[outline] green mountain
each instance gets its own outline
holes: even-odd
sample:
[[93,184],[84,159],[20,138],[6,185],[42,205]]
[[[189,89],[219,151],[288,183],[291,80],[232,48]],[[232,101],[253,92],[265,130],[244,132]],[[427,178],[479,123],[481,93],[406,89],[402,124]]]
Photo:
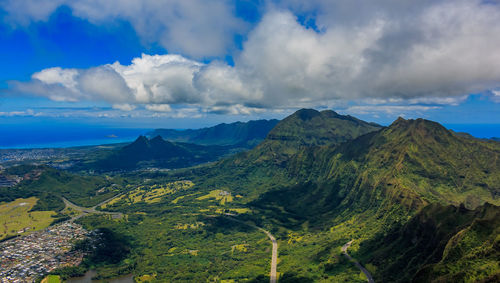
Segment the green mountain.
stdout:
[[327,180],[344,178],[338,170],[347,166],[357,168],[354,172],[358,177],[357,184],[368,183],[385,197],[403,204],[408,207],[418,208],[432,202],[438,202],[457,205],[463,203],[468,207],[473,208],[487,201],[499,204],[500,188],[500,155],[500,146],[496,143],[475,139],[465,138],[455,135],[439,124],[434,122],[422,119],[412,120],[405,120],[400,118],[387,128],[380,131],[362,137],[340,146],[332,152],[332,156],[322,173],[327,175],[322,177]]
[[269,133],[264,141],[252,150],[241,154],[233,160],[238,163],[256,163],[269,162],[283,165],[290,161],[291,157],[307,148],[315,146],[334,146],[365,134],[381,129],[382,127],[376,124],[365,122],[350,116],[340,115],[330,110],[321,111],[321,112],[311,109],[301,109],[279,122]]
[[[130,172],[125,175],[127,194],[105,209],[126,213],[127,221],[115,221],[96,215],[80,220],[88,228],[107,228],[129,240],[130,252],[124,260],[116,264],[97,267],[101,277],[132,273],[145,280],[194,282],[231,280],[245,282],[264,282],[268,273],[270,241],[254,225],[270,231],[277,239],[279,246],[279,270],[282,282],[367,282],[359,270],[342,255],[341,247],[353,240],[349,253],[369,270],[378,282],[453,282],[494,282],[498,279],[500,179],[500,143],[451,132],[437,123],[421,119],[407,120],[400,118],[386,128],[333,112],[302,109],[278,123],[257,147],[210,164],[166,172]],[[133,168],[161,165],[194,164],[212,153],[205,146],[170,142],[159,137],[152,139],[141,137],[136,142],[114,151],[101,161],[104,168],[117,165]],[[238,221],[228,219],[227,214],[237,214]],[[193,186],[180,186],[179,182],[187,182]]]
[[[455,135],[437,123],[421,119],[407,120],[400,118],[388,127],[359,137],[353,140],[337,145],[314,147],[307,147],[288,158],[280,178],[289,180],[288,184],[279,189],[262,194],[255,204],[261,207],[270,206],[281,207],[291,215],[298,215],[311,221],[330,221],[341,215],[349,218],[352,214],[370,210],[390,222],[400,221],[430,203],[464,205],[469,208],[474,208],[487,202],[500,205],[500,146],[495,142],[466,138]],[[280,171],[273,170],[277,176]]]
[[217,145],[232,146],[250,148],[256,145],[264,139],[272,128],[280,121],[274,119],[272,120],[256,120],[245,122],[237,122],[228,124],[224,123],[211,127],[196,129],[181,130],[167,129],[157,129],[149,133],[148,136],[160,136],[169,141],[191,143],[203,145]]
[[175,143],[165,140],[159,136],[149,139],[144,136],[140,136],[132,143],[107,153],[100,157],[95,161],[85,165],[86,168],[93,169],[99,171],[109,171],[130,170],[151,167],[157,167],[170,169],[175,168],[187,167],[206,162],[213,161],[222,156],[231,152],[231,148],[220,146],[203,146],[194,144],[182,143]]
[[333,111],[329,110],[319,111],[312,109],[302,109],[297,111],[280,122],[271,130],[267,137],[265,142],[278,141],[282,144],[289,147],[297,147],[328,145],[335,145],[381,128],[381,126],[376,124],[363,121],[348,115],[340,115]]
[[500,277],[500,268],[498,259],[500,258],[500,207],[488,204],[478,207],[474,210],[469,210],[462,206],[443,206],[437,203],[426,206],[402,226],[393,228],[385,237],[381,235],[361,244],[360,256],[365,258],[367,262],[377,267],[376,280],[382,282],[497,282]]

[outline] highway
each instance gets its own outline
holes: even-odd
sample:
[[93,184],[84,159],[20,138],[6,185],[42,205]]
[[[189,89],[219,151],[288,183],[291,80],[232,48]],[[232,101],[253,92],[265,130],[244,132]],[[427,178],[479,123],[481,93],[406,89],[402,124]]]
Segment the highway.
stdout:
[[77,211],[82,212],[82,213],[73,217],[72,217],[70,221],[73,221],[83,216],[90,214],[106,214],[111,215],[115,218],[122,218],[123,214],[119,212],[111,212],[96,210],[96,208],[122,195],[123,194],[119,194],[115,196],[102,202],[95,206],[88,208],[79,206],[62,197],[62,199],[65,204],[67,208],[69,207]]
[[271,267],[270,272],[270,283],[276,283],[277,281],[277,267],[278,249],[278,245],[275,237],[268,231],[262,228],[242,221],[234,218],[235,215],[227,213],[228,214],[225,214],[227,218],[240,223],[250,226],[259,230],[265,233],[271,241],[272,243]]
[[358,267],[366,276],[368,280],[366,280],[370,283],[374,283],[373,277],[372,276],[369,271],[364,268],[360,263],[355,260],[347,253],[347,249],[349,248],[353,241],[354,240],[351,240],[342,247],[342,251],[346,257]]

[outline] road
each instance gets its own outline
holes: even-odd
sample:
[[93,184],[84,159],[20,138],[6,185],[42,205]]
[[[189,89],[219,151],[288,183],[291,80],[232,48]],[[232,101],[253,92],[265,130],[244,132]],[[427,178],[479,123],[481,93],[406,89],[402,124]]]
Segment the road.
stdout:
[[77,211],[81,212],[83,213],[73,217],[72,217],[70,221],[73,221],[83,216],[90,214],[107,214],[112,215],[113,218],[122,218],[124,214],[117,212],[111,212],[96,210],[96,208],[116,198],[121,196],[123,194],[119,194],[115,196],[100,203],[95,206],[88,208],[79,206],[62,197],[63,202],[65,203],[66,207],[69,207]]
[[277,281],[277,267],[278,249],[278,245],[275,237],[268,231],[262,228],[242,221],[234,218],[235,215],[227,213],[228,214],[225,214],[227,218],[232,220],[246,225],[257,229],[265,233],[271,241],[272,243],[272,251],[271,262],[270,279],[270,283],[276,283]]
[[272,243],[272,251],[271,264],[270,279],[270,283],[276,283],[277,277],[277,264],[278,246],[277,242],[275,238],[270,232],[259,227],[255,227],[258,229],[263,232],[268,236]]
[[342,247],[342,251],[346,257],[358,267],[366,276],[368,280],[366,280],[370,283],[374,283],[373,277],[372,276],[369,272],[369,271],[364,268],[360,263],[355,260],[347,253],[347,249],[349,248],[353,241],[354,240],[351,240]]

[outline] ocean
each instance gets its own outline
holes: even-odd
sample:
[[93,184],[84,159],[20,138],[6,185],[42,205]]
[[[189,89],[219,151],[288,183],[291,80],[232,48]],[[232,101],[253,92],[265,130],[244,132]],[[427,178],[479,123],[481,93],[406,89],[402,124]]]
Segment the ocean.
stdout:
[[6,125],[0,125],[0,148],[58,148],[116,143],[129,142],[135,140],[139,135],[143,135],[152,129],[134,128],[118,128],[76,124],[78,125],[52,125],[8,124]]
[[[55,148],[105,144],[125,142],[130,142],[136,139],[139,135],[143,135],[152,130],[147,128],[124,128],[77,124],[30,124],[0,124],[0,148]],[[500,124],[447,124],[444,126],[457,132],[465,132],[479,138],[483,138],[500,137]]]

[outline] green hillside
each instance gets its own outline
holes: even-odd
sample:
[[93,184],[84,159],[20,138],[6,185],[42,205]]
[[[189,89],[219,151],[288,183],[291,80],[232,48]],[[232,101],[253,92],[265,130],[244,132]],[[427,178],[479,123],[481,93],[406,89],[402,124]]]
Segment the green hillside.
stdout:
[[[268,280],[270,241],[254,225],[270,231],[278,241],[280,282],[365,282],[365,276],[341,254],[341,247],[353,240],[349,253],[369,270],[378,282],[450,282],[494,281],[498,276],[498,249],[500,189],[500,146],[498,142],[476,139],[466,135],[453,133],[437,123],[421,119],[407,120],[400,118],[388,127],[383,127],[332,112],[302,109],[278,123],[263,142],[251,150],[234,155],[213,163],[171,171],[149,171],[129,172],[123,175],[128,184],[124,196],[102,208],[126,214],[123,220],[111,220],[105,216],[94,215],[80,220],[88,229],[106,228],[130,242],[130,253],[117,264],[93,265],[102,279],[132,272],[138,278],[150,278],[160,282],[171,281],[260,282]],[[194,160],[199,157],[184,144],[168,142],[159,137],[150,140],[142,137],[112,154],[109,162],[135,168],[189,157]],[[73,195],[53,173],[34,186],[39,187],[54,183],[58,194]],[[74,200],[88,201],[94,190],[90,184]],[[178,190],[165,189],[179,182],[191,185]],[[96,179],[79,179],[72,176],[67,183],[76,188],[72,180],[86,183]],[[231,214],[241,222],[228,220],[226,214]]]
[[455,135],[437,123],[421,119],[407,120],[400,118],[387,128],[344,144],[332,151],[329,160],[317,169],[321,181],[345,180],[346,176],[342,171],[349,167],[357,177],[354,182],[347,185],[352,187],[349,199],[354,197],[352,193],[367,193],[360,190],[367,184],[375,196],[382,196],[381,200],[388,200],[402,204],[411,209],[416,209],[433,202],[458,205],[463,202],[468,208],[473,208],[487,201],[498,205],[500,200],[500,161],[500,146],[494,142],[465,138]]
[[[499,205],[500,179],[500,148],[497,143],[460,137],[453,134],[437,123],[420,119],[416,120],[407,120],[399,119],[388,127],[336,146],[308,147],[287,159],[286,167],[281,170],[271,170],[275,176],[289,181],[271,189],[261,186],[263,192],[253,204],[263,208],[281,207],[288,215],[299,215],[302,220],[323,225],[351,217],[355,214],[371,211],[389,225],[394,222],[404,221],[421,208],[431,203],[451,204],[458,205],[462,203],[468,208],[474,208],[487,202]],[[259,172],[259,166],[243,168],[255,168],[253,172]],[[245,175],[256,177],[250,171]],[[273,213],[273,218],[280,216]]]
[[24,178],[17,186],[10,188],[0,188],[0,202],[7,202],[12,201],[18,198],[25,198],[34,196],[40,198],[33,209],[43,211],[55,210],[58,211],[64,209],[64,204],[61,197],[65,197],[76,204],[89,207],[97,204],[115,195],[121,186],[123,181],[118,177],[113,178],[102,176],[83,176],[59,170],[46,166],[17,166],[6,169],[9,174],[15,175]]
[[169,169],[187,167],[206,162],[213,161],[233,151],[232,147],[216,146],[207,146],[185,143],[175,143],[165,140],[159,136],[149,139],[144,136],[140,136],[132,143],[116,149],[102,153],[84,163],[78,164],[74,169],[79,170],[89,169],[102,172],[111,171],[132,170],[151,167],[157,167]]
[[264,160],[268,159],[274,162],[286,162],[290,156],[305,148],[313,146],[319,146],[336,145],[376,130],[382,127],[375,124],[365,122],[350,116],[340,115],[330,110],[321,111],[321,112],[311,109],[301,109],[284,119],[273,128],[269,133],[266,139],[254,150],[248,155],[260,155],[259,159]]
[[477,282],[481,280],[493,282],[499,278],[500,274],[500,214],[500,207],[488,204],[478,207],[474,210],[469,210],[464,207],[444,206],[437,204],[432,204],[422,209],[403,226],[395,228],[386,235],[373,238],[361,245],[360,255],[365,261],[377,267],[376,280],[382,282]]

